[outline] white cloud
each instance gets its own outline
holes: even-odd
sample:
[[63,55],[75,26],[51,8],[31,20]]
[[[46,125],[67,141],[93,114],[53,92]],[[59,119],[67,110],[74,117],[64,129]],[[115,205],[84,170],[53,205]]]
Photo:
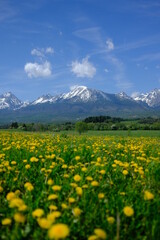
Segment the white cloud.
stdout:
[[41,64],[35,63],[37,62],[33,63],[26,63],[24,67],[25,72],[27,73],[28,77],[32,78],[33,76],[33,78],[42,77],[47,77],[51,76],[52,72],[51,70],[51,66],[50,62],[46,61],[45,62]]
[[46,48],[45,52],[51,54],[55,53],[54,52],[54,49],[51,47],[47,47],[49,48]]
[[34,55],[38,57],[45,57],[45,54],[53,54],[54,53],[54,49],[51,47],[46,47],[48,48],[44,48],[36,49],[36,48],[31,51],[31,55]]
[[113,39],[109,39],[109,37],[106,41],[107,49],[109,51],[114,50],[114,44],[112,40]]
[[83,60],[82,58],[82,62],[74,61],[72,62],[71,67],[71,72],[75,74],[78,77],[82,77],[82,78],[86,77],[91,78],[96,74],[96,69],[88,60],[88,58],[84,58]]
[[31,51],[31,55],[34,55],[39,57],[43,57],[44,55],[42,51],[43,50],[34,49]]

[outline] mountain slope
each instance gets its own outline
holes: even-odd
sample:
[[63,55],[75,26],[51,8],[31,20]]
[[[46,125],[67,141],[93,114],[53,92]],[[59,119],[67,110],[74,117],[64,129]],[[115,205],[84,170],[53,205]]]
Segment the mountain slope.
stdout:
[[15,95],[10,92],[7,92],[7,93],[0,95],[0,109],[14,109],[21,106],[22,104],[23,106],[23,102],[18,99]]
[[148,93],[143,94],[145,93],[143,93],[135,97],[134,96],[134,100],[144,102],[149,106],[152,107],[160,107],[160,89],[155,89],[150,92]]

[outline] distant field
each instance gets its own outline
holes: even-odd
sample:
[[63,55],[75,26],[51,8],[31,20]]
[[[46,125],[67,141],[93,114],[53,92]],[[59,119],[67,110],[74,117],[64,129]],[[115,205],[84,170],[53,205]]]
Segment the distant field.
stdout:
[[[130,131],[120,130],[122,131],[118,130],[114,131],[113,130],[111,131],[89,131],[85,133],[81,134],[84,136],[122,136],[126,137],[126,136],[143,137],[160,137],[160,130],[142,130]],[[77,135],[79,134],[75,131],[63,131],[58,134],[66,133],[65,134],[73,135]]]

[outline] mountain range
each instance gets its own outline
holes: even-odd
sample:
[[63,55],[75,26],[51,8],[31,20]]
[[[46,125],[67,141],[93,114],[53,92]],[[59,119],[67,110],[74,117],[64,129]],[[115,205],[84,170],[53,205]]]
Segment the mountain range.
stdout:
[[0,122],[6,123],[14,121],[21,121],[23,122],[34,121],[46,122],[60,120],[65,121],[72,120],[81,119],[85,117],[96,115],[105,115],[125,117],[152,116],[160,115],[160,89],[155,89],[147,93],[142,93],[135,97],[129,97],[126,93],[122,92],[117,94],[112,94],[97,90],[88,88],[85,86],[77,86],[69,92],[65,93],[55,96],[49,94],[43,95],[37,99],[31,102],[24,102],[18,99],[14,94],[10,92],[0,95]]

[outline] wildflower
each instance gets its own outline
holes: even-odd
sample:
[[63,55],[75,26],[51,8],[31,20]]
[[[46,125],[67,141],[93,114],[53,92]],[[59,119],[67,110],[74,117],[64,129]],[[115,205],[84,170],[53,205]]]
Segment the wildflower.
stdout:
[[7,200],[9,201],[14,198],[16,198],[16,194],[13,192],[9,192],[6,197]]
[[151,192],[147,191],[145,191],[144,194],[144,200],[151,200],[155,197],[154,196]]
[[100,184],[96,181],[92,181],[91,184],[93,186],[98,186]]
[[68,208],[67,204],[63,203],[62,202],[61,206],[63,209],[67,209]]
[[48,200],[54,200],[58,198],[59,197],[55,194],[51,194],[48,196]]
[[60,191],[62,187],[57,185],[55,185],[51,188],[55,191]]
[[39,218],[37,221],[40,227],[44,229],[49,229],[52,223],[52,222],[45,218]]
[[76,217],[80,216],[81,212],[80,208],[77,207],[72,209],[74,210],[72,211],[74,216]]
[[14,220],[19,223],[24,223],[26,219],[25,216],[20,213],[15,213],[14,216]]
[[123,172],[123,175],[128,175],[128,171],[127,170],[123,170],[122,174]]
[[74,180],[77,182],[79,182],[81,179],[80,174],[79,176],[78,174],[74,176]]
[[24,184],[24,186],[28,191],[32,191],[34,188],[32,184],[28,182]]
[[106,218],[108,219],[107,220],[109,224],[113,224],[115,222],[115,218],[111,216]]
[[26,169],[30,169],[32,167],[28,164],[26,164],[25,167]]
[[130,217],[134,215],[134,211],[132,207],[128,206],[124,207],[123,210],[124,214],[128,217]]
[[98,196],[99,199],[103,199],[105,195],[103,194],[105,193],[99,193]]
[[51,210],[57,210],[58,209],[57,206],[53,205],[50,205],[49,208]]
[[81,170],[84,172],[88,171],[87,170],[86,166],[85,168],[84,166]]
[[80,160],[80,156],[75,156],[75,160],[78,161]]
[[83,191],[81,187],[76,187],[76,191],[79,196],[82,196]]
[[107,235],[105,231],[99,228],[98,228],[94,230],[95,235],[99,238],[102,239],[106,239]]
[[32,213],[32,216],[35,217],[42,217],[44,214],[44,210],[40,208],[37,208],[39,209],[35,209]]
[[59,223],[54,225],[49,229],[48,234],[49,239],[55,239],[59,240],[57,239],[62,239],[66,238],[69,234],[70,230],[69,232],[69,227],[65,224]]
[[1,225],[10,225],[12,222],[11,218],[7,218],[3,219],[1,223],[3,224]]
[[74,203],[75,201],[75,199],[71,197],[68,199],[69,203]]
[[54,181],[52,179],[48,179],[47,184],[49,185],[53,185]]
[[87,177],[86,178],[87,181],[92,181],[94,179],[90,176],[89,176]]
[[98,240],[99,239],[96,235],[93,235],[89,236],[88,240]]

